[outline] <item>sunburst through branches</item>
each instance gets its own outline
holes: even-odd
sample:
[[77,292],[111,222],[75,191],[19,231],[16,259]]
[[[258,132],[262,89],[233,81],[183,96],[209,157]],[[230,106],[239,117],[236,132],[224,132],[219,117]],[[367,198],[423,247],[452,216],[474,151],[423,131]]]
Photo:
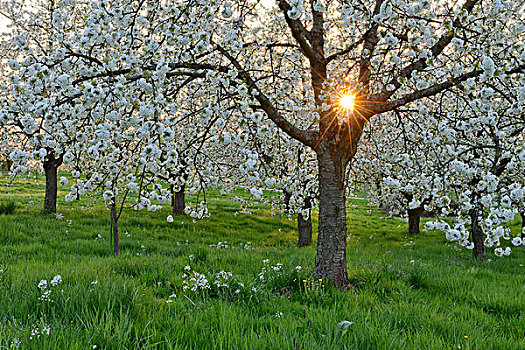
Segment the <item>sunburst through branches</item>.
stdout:
[[344,95],[343,93],[339,99],[339,105],[343,110],[350,111],[348,112],[353,111],[355,107],[356,97],[354,94],[350,93],[345,93]]
[[363,102],[362,95],[363,87],[355,86],[349,87],[338,83],[333,85],[331,89],[327,89],[325,97],[330,102],[330,108],[325,109],[325,113],[321,116],[320,123],[324,121],[325,127],[317,143],[314,148],[318,145],[329,130],[335,126],[338,135],[343,132],[348,134],[351,143],[353,142],[352,129],[357,127],[361,133],[365,124],[368,120],[366,116],[368,111]]

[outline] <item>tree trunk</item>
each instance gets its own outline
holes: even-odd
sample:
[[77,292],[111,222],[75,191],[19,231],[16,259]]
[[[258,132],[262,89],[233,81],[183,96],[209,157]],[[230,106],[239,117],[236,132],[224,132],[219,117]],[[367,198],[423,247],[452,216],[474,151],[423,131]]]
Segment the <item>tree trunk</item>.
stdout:
[[524,239],[525,239],[525,209],[524,211],[520,211],[520,214],[522,221],[521,238]]
[[11,160],[11,159],[8,158],[8,156],[6,156],[6,160],[5,161],[7,169],[8,172],[10,170],[13,163]]
[[346,240],[347,236],[346,217],[346,202],[344,186],[344,177],[346,165],[342,157],[330,154],[329,150],[318,151],[317,155],[319,170],[319,221],[317,251],[315,262],[314,274],[319,277],[325,278],[334,282],[337,287],[342,288],[348,286],[348,277],[346,263]]
[[55,213],[56,211],[57,196],[58,182],[58,168],[62,162],[62,157],[55,158],[54,152],[50,151],[44,160],[43,165],[46,180],[46,184],[44,204],[43,213]]
[[173,185],[171,185],[172,199],[172,206],[173,214],[176,215],[185,215],[185,185],[182,185],[178,191],[175,191]]
[[381,182],[380,180],[376,180],[375,183],[377,190],[378,197],[379,199],[379,204],[378,202],[379,208],[383,209],[385,206],[383,201],[382,194]]
[[312,226],[311,215],[312,215],[310,198],[307,197],[305,200],[304,206],[303,208],[308,210],[309,212],[308,218],[304,218],[304,216],[299,212],[297,220],[298,224],[298,247],[302,247],[310,245],[312,241]]
[[471,219],[471,235],[474,245],[473,253],[473,257],[477,260],[484,260],[486,257],[486,249],[484,243],[484,233],[482,228],[479,224],[479,218],[478,214],[480,211],[475,208],[470,210],[469,214]]
[[422,215],[424,211],[424,207],[417,207],[419,208],[412,209],[408,209],[409,229],[408,231],[409,235],[415,235],[420,233],[420,220]]
[[284,194],[284,198],[283,202],[284,208],[287,212],[290,210],[290,205],[291,193],[289,191],[285,190],[283,190]]
[[115,197],[114,199],[113,197],[112,202],[110,209],[110,234],[111,232],[110,242],[111,254],[114,254],[115,256],[119,254],[119,241],[118,224],[118,220],[116,204]]

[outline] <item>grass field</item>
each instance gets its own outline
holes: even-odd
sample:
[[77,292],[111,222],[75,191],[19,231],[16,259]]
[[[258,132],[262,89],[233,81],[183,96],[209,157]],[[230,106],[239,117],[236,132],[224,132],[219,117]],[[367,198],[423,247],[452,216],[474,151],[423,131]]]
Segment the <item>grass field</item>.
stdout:
[[262,209],[251,215],[235,214],[239,206],[228,197],[215,193],[208,194],[212,217],[195,223],[186,217],[167,223],[168,208],[158,213],[127,211],[120,220],[121,256],[109,257],[109,213],[102,205],[85,198],[73,203],[65,203],[61,191],[58,210],[64,219],[39,214],[43,201],[44,187],[42,181],[25,177],[6,187],[6,181],[0,181],[0,202],[15,201],[18,207],[13,215],[0,215],[0,349],[374,349],[525,349],[525,248],[515,248],[511,256],[499,260],[490,251],[487,262],[473,262],[471,252],[447,243],[442,232],[424,232],[415,238],[406,236],[406,223],[398,219],[382,219],[383,213],[362,200],[349,200],[348,268],[354,291],[342,292],[311,278],[316,247],[296,248],[295,222]]

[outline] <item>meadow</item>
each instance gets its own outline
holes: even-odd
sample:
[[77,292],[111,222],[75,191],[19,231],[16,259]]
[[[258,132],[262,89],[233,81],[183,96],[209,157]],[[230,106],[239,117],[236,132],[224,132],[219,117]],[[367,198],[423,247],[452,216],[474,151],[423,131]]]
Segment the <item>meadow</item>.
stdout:
[[[399,218],[386,218],[381,209],[370,206],[365,199],[350,199],[348,204],[349,232],[347,256],[352,290],[342,291],[311,277],[316,247],[296,248],[295,222],[264,205],[250,214],[239,213],[239,204],[217,191],[208,192],[211,217],[199,221],[177,216],[172,223],[167,222],[168,206],[160,212],[126,211],[119,222],[121,253],[117,258],[109,255],[109,212],[103,204],[84,197],[71,203],[64,202],[66,187],[60,186],[58,216],[40,214],[44,193],[42,177],[22,177],[11,183],[0,181],[0,203],[16,202],[15,213],[0,215],[0,349],[482,349],[525,349],[525,247],[514,248],[510,257],[498,258],[489,250],[487,262],[473,261],[470,251],[447,242],[442,232],[426,231],[415,237],[407,235],[407,223]],[[521,225],[519,219],[514,223],[513,231]],[[240,189],[236,195],[248,196]]]

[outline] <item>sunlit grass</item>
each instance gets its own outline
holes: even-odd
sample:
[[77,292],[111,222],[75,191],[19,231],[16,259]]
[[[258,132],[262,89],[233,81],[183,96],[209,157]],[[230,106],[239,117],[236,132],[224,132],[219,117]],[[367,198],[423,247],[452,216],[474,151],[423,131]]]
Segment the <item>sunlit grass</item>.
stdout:
[[[195,223],[188,217],[178,218],[172,223],[167,223],[168,208],[156,213],[128,211],[120,219],[121,256],[109,257],[109,211],[86,196],[71,204],[62,200],[67,190],[61,186],[58,211],[64,215],[63,220],[39,214],[43,199],[43,183],[40,177],[35,180],[26,178],[0,189],[0,202],[13,201],[18,205],[13,215],[0,215],[0,288],[0,349],[9,348],[16,339],[21,342],[20,349],[92,349],[94,344],[99,349],[333,349],[525,349],[525,250],[516,248],[510,257],[498,259],[489,253],[490,262],[473,262],[470,252],[448,244],[441,233],[425,232],[415,238],[406,235],[406,223],[398,219],[379,219],[384,215],[380,209],[369,207],[364,200],[351,200],[348,207],[349,227],[348,264],[350,279],[355,288],[352,292],[340,292],[328,286],[305,288],[301,280],[311,278],[316,247],[296,248],[295,222],[279,215],[271,216],[266,206],[252,215],[234,215],[238,207],[227,197],[215,192],[209,194],[212,217]],[[188,265],[209,277],[223,270],[230,272],[247,286],[241,293],[195,293],[182,290],[184,268]],[[53,302],[40,302],[39,280],[49,280],[59,273],[63,281],[52,290]],[[283,263],[283,273],[261,282],[259,275],[263,267]],[[43,324],[50,327],[50,334],[30,339],[31,331]],[[354,322],[344,332],[336,325],[342,321]],[[218,242],[227,242],[228,248],[217,248]],[[172,302],[166,302],[174,292],[177,296]],[[252,249],[243,249],[251,241]],[[250,292],[253,285],[258,292]]]

